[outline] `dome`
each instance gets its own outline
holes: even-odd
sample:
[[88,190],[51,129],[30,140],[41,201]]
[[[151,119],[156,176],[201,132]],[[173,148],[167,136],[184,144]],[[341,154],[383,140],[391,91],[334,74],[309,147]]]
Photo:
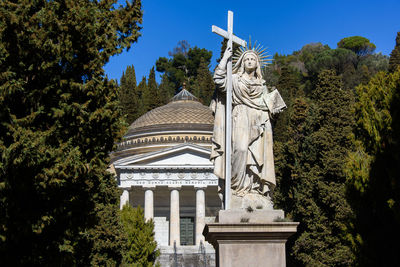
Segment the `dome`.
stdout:
[[126,135],[126,137],[136,134],[147,132],[162,131],[174,129],[208,130],[212,130],[214,119],[212,112],[208,107],[201,104],[196,97],[189,93],[186,89],[182,89],[180,93],[174,96],[168,104],[154,109],[140,117],[131,124]]
[[117,149],[113,154],[113,158],[119,158],[131,155],[136,155],[159,150],[177,145],[183,143],[192,143],[210,149],[213,129],[214,119],[212,112],[209,108],[200,103],[196,97],[183,88],[180,93],[174,96],[168,104],[154,109],[140,117],[131,124],[122,142],[118,144]]

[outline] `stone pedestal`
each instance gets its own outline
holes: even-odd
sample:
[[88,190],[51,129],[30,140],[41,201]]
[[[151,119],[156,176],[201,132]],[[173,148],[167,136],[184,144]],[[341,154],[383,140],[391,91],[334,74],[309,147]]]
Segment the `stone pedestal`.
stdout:
[[218,223],[207,224],[203,232],[206,241],[213,245],[216,251],[216,262],[217,266],[222,267],[262,266],[269,267],[282,267],[286,266],[285,244],[288,238],[296,232],[299,223],[295,222],[280,222],[283,217],[283,211],[279,210],[261,211],[226,210],[220,211]]

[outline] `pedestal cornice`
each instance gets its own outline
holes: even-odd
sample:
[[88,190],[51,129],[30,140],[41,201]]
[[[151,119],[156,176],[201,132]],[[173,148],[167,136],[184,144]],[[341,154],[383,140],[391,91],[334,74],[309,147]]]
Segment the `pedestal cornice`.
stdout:
[[207,224],[203,232],[206,240],[216,248],[222,242],[236,241],[241,241],[245,240],[245,242],[254,241],[268,241],[272,240],[286,242],[287,239],[297,231],[298,222],[273,222],[269,223],[258,224],[250,223],[227,224],[217,223]]

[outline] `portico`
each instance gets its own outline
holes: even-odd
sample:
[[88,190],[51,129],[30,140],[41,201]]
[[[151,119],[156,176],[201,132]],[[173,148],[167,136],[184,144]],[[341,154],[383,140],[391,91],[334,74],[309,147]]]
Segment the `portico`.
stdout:
[[[202,233],[206,221],[213,221],[221,206],[221,202],[216,193],[218,182],[213,173],[213,167],[207,158],[209,154],[209,150],[193,144],[184,144],[153,154],[151,160],[147,158],[147,166],[142,165],[143,158],[127,159],[116,161],[114,166],[118,174],[121,191],[121,206],[127,202],[131,205],[144,207],[145,220],[153,219],[155,224],[156,240],[160,246],[200,245],[204,240]],[[164,164],[170,160],[175,163],[174,165]]]
[[[199,246],[202,241],[204,245],[204,238],[202,234],[206,221],[213,221],[219,209],[220,200],[213,197],[214,190],[216,190],[215,186],[204,187],[192,186],[185,186],[181,187],[175,186],[169,187],[160,185],[150,189],[142,186],[133,186],[128,189],[122,189],[128,193],[128,202],[133,206],[144,206],[145,220],[153,219],[155,224],[156,240],[160,246],[180,246],[195,245]],[[125,198],[125,194],[121,194],[121,200]],[[184,225],[181,224],[182,220]]]

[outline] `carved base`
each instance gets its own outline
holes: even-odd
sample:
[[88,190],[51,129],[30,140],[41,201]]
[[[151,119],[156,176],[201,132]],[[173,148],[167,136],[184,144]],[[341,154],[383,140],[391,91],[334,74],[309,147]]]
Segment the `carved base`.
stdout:
[[270,197],[268,195],[267,197],[259,194],[254,193],[250,193],[242,197],[237,196],[232,194],[231,197],[231,201],[230,205],[231,209],[243,209],[248,210],[246,209],[259,210],[273,210],[273,204]]
[[220,210],[218,217],[218,222],[223,224],[252,223],[260,224],[261,223],[268,223],[284,221],[284,210],[257,210],[259,209],[254,210],[234,209],[228,210]]

